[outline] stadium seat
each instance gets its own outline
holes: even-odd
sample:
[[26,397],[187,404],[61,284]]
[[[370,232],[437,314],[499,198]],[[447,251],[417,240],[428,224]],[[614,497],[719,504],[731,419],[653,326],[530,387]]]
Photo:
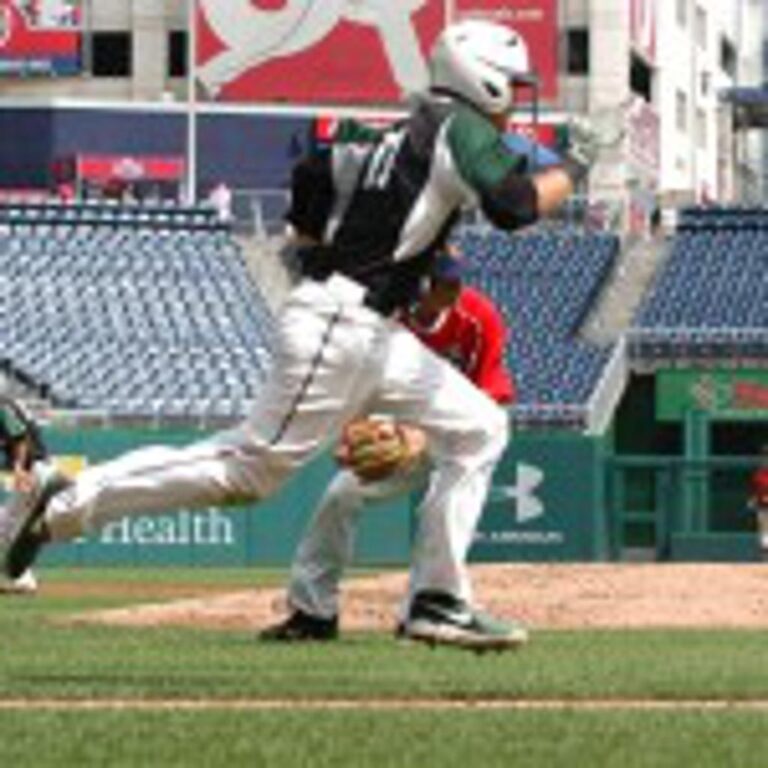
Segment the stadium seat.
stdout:
[[721,360],[731,363],[743,359],[754,359],[757,351],[765,348],[768,337],[768,279],[766,270],[768,246],[768,211],[758,208],[714,206],[687,208],[681,212],[678,231],[667,260],[636,316],[631,333],[633,340],[629,348],[632,357],[648,363],[682,360],[712,363]]
[[[6,319],[3,328],[3,349],[10,366],[58,403],[72,408],[99,411],[119,417],[200,418],[209,412],[218,418],[232,419],[241,414],[242,404],[262,379],[272,324],[271,312],[250,279],[237,243],[218,226],[208,210],[92,204],[63,207],[0,206],[0,220],[14,219],[14,227],[0,238],[0,315]],[[220,389],[223,405],[212,404],[216,381],[232,383]],[[228,348],[247,344],[248,354]]]

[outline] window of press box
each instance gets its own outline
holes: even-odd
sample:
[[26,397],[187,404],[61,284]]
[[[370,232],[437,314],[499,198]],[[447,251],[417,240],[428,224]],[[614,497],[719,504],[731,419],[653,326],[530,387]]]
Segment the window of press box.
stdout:
[[566,65],[568,74],[579,75],[585,75],[589,73],[590,66],[589,53],[589,31],[585,28],[573,28],[567,30],[566,47]]
[[93,32],[91,41],[92,73],[94,77],[130,77],[132,73],[132,47],[131,34],[127,32]]
[[730,77],[735,78],[737,69],[737,53],[734,43],[727,37],[721,35],[720,44],[720,67]]
[[653,94],[653,72],[651,67],[639,57],[633,54],[631,57],[630,68],[630,89],[632,93],[642,97],[647,102],[651,102]]
[[187,73],[188,38],[186,31],[172,31],[169,33],[168,46],[168,77],[185,77]]

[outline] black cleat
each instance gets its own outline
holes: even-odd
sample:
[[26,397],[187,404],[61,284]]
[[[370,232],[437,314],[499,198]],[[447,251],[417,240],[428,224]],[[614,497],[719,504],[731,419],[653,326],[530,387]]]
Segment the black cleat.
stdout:
[[305,642],[334,640],[338,638],[338,617],[324,618],[311,615],[296,609],[282,622],[266,628],[259,633],[259,640],[270,642]]
[[43,546],[50,541],[50,535],[43,518],[47,506],[52,497],[71,485],[71,481],[57,471],[45,465],[41,465],[37,472],[35,488],[21,500],[21,506],[18,511],[19,521],[15,532],[9,542],[5,557],[4,568],[5,574],[11,579],[17,579],[31,567]]

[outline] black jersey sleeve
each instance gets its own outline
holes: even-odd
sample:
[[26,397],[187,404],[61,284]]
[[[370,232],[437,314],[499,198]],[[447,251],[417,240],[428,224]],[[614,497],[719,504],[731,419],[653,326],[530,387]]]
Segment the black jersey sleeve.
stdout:
[[311,237],[318,241],[322,240],[326,224],[334,203],[334,191],[332,165],[332,155],[330,149],[319,149],[311,152],[297,161],[292,170],[291,179],[291,202],[285,218],[296,230],[299,234]]

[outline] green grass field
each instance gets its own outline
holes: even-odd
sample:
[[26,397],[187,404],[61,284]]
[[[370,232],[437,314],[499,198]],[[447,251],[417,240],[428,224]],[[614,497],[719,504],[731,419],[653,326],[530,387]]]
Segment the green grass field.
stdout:
[[47,587],[35,598],[5,597],[0,605],[0,768],[7,766],[448,766],[765,766],[768,729],[768,649],[768,633],[745,631],[534,632],[530,646],[520,652],[479,656],[452,649],[435,649],[398,643],[384,634],[350,634],[335,643],[317,646],[276,646],[257,643],[252,633],[173,629],[133,629],[63,624],[69,613],[167,596],[169,584],[183,594],[279,583],[282,574],[237,570],[114,570],[51,571],[41,575]]

